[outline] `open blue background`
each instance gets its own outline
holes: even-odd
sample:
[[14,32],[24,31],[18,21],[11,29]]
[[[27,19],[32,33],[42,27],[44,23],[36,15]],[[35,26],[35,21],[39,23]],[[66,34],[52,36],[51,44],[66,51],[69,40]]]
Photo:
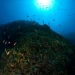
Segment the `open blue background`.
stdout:
[[[43,22],[44,20],[45,24],[48,24],[52,30],[62,35],[66,35],[67,34],[71,37],[70,33],[71,34],[72,32],[74,36],[75,34],[75,0],[53,0],[54,2],[54,3],[53,7],[49,10],[44,10],[37,7],[35,3],[36,0],[0,0],[0,24],[2,24],[18,20],[31,20],[31,19],[35,21],[36,21],[42,25],[43,24],[42,20]],[[29,16],[27,19],[27,15]],[[40,20],[37,19],[41,18],[40,19]],[[34,17],[32,16],[35,15]]]

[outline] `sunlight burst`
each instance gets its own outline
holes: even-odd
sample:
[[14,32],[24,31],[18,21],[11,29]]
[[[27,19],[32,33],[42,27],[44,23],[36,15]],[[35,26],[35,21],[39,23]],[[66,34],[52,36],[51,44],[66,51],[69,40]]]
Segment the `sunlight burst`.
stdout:
[[53,0],[36,0],[36,4],[38,8],[43,9],[51,9],[53,5]]

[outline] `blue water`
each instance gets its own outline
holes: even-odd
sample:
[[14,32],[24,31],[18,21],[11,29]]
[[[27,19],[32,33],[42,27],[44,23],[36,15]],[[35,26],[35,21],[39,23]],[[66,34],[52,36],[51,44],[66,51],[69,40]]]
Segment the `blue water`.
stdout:
[[[37,7],[36,1],[38,0],[0,0],[0,24],[2,24],[18,20],[33,20],[37,22],[42,25],[43,23],[44,21],[44,23],[49,25],[52,30],[60,34],[61,35],[65,36],[66,35],[68,36],[66,37],[71,37],[71,39],[72,39],[71,35],[75,36],[75,0],[52,0],[51,7],[48,7],[51,9],[48,9],[48,10],[43,7],[40,6],[42,5],[38,5]],[[74,37],[73,39],[75,40]]]

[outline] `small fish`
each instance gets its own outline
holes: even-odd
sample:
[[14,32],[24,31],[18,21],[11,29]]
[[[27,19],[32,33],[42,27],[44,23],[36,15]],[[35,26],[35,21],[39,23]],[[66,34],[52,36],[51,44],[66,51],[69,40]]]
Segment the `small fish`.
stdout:
[[70,33],[69,35],[71,35]]
[[44,25],[44,20],[42,21],[43,23]]
[[27,14],[27,19],[29,17]]
[[40,20],[40,18],[37,19]]
[[55,19],[52,20],[55,21]]
[[65,32],[64,30],[63,33]]
[[60,25],[61,24],[57,25],[60,26]]
[[13,46],[17,45],[16,44],[16,42],[14,42]]
[[10,53],[10,51],[8,51],[7,54],[8,56]]
[[10,44],[10,42],[7,43]]
[[8,27],[7,28],[8,30]]
[[70,24],[70,22],[67,23]]
[[60,41],[56,40],[57,43],[60,43],[58,42]]
[[32,24],[35,25],[35,23]]
[[8,37],[9,40],[10,36],[10,34]]
[[46,8],[48,8],[47,6]]
[[37,5],[39,5],[38,2]]
[[32,19],[29,20],[32,21]]
[[59,38],[57,35],[56,38]]
[[34,14],[33,17],[35,16]]
[[5,44],[7,44],[7,41],[5,41]]
[[60,32],[60,34],[63,34],[63,32]]
[[5,43],[5,40],[3,40],[3,43]]
[[6,32],[3,33],[6,34]]
[[50,23],[47,24],[50,25]]
[[30,62],[29,58],[28,61],[29,62]]
[[23,55],[24,57],[24,54],[20,53],[22,57]]
[[71,20],[72,20],[72,19],[71,18]]
[[5,47],[5,51],[8,56],[10,53],[10,51],[7,52],[6,48]]
[[37,32],[37,30],[34,31]]
[[71,16],[73,15],[69,15],[67,16]]

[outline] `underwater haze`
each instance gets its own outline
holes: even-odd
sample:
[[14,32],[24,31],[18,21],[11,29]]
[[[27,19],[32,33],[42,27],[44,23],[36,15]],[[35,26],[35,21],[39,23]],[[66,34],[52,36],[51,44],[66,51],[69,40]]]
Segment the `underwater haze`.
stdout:
[[[72,40],[73,35],[75,38],[75,0],[0,0],[0,24],[6,24],[4,23],[12,22],[18,20],[24,20],[35,21],[42,25],[45,23],[45,24],[49,25],[52,30],[60,34],[61,35],[66,36],[64,37],[71,38]],[[72,38],[71,36],[72,34]]]
[[74,75],[75,73],[75,0],[0,0],[0,75]]

